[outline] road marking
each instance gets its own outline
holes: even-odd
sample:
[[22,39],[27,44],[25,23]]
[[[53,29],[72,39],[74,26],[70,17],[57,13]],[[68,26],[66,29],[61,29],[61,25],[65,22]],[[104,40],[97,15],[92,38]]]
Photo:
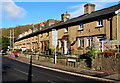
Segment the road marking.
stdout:
[[51,83],[56,83],[54,82],[49,80],[46,82]]
[[[24,74],[28,75],[29,74],[25,72],[15,68],[13,69]],[[33,76],[33,75],[34,74],[30,75]]]

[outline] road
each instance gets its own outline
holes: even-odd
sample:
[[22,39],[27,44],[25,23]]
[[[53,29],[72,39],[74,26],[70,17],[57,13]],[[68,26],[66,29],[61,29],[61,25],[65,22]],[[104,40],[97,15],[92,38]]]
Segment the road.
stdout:
[[81,77],[67,74],[63,73],[50,70],[34,66],[29,66],[31,65],[27,64],[11,59],[7,57],[2,57],[2,83],[104,83],[96,80],[95,80]]

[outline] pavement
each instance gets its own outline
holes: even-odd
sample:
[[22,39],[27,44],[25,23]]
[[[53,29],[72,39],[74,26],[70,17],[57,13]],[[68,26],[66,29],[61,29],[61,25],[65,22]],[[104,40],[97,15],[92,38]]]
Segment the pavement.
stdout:
[[[70,72],[72,74],[78,75],[78,74],[84,77],[86,77],[99,80],[108,81],[114,83],[112,82],[119,83],[120,81],[120,74],[112,74],[104,72],[90,70],[84,69],[73,67],[68,66],[59,64],[55,64],[47,62],[41,62],[38,60],[32,60],[32,61],[35,67],[36,66],[41,67],[45,67],[49,69],[55,69],[62,70],[68,72]],[[21,61],[27,63],[29,63],[30,60],[29,59],[25,57],[21,57],[15,58],[15,57],[11,55],[12,56],[7,55],[7,57]]]

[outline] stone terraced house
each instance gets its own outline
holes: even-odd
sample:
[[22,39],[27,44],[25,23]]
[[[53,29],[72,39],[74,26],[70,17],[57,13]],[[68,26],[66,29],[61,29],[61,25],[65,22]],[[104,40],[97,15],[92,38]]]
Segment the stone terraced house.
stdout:
[[95,4],[85,4],[84,7],[84,14],[79,16],[75,18],[70,19],[70,15],[67,11],[66,13],[61,15],[61,19],[62,21],[56,24],[52,21],[48,27],[35,31],[18,39],[14,44],[14,49],[20,49],[24,48],[29,49],[38,49],[42,51],[42,52],[46,52],[53,47],[52,44],[52,30],[55,29],[57,30],[58,34],[58,40],[57,51],[59,51],[63,54],[67,54],[71,52],[74,53],[79,53],[81,54],[86,52],[88,50],[86,49],[90,47],[95,43],[93,42],[104,40],[120,40],[120,4],[115,5],[111,7],[95,11]]

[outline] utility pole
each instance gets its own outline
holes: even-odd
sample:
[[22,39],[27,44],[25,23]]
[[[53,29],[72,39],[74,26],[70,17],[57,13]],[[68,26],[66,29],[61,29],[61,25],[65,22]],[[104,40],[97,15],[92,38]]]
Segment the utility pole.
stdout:
[[14,29],[12,30],[10,30],[10,56],[12,54],[12,50],[14,50]]
[[14,49],[14,28],[13,30],[13,51]]
[[11,44],[11,29],[10,32],[10,55],[12,54],[11,50],[12,51],[11,47],[12,49]]

